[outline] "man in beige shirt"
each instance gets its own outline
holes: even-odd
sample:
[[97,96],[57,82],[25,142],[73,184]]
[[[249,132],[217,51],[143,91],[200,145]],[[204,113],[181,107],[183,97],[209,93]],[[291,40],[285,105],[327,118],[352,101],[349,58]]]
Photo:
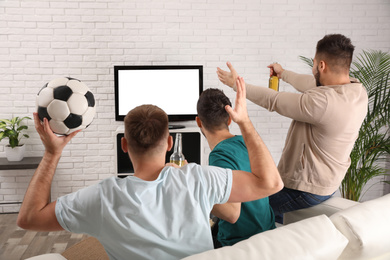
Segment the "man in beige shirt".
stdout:
[[[283,213],[316,205],[329,198],[339,187],[350,164],[350,154],[358,135],[360,127],[367,113],[368,97],[364,86],[355,79],[349,78],[349,71],[354,49],[350,39],[340,34],[325,35],[326,36],[318,42],[312,72],[314,76],[299,74],[283,69],[281,65],[275,63],[268,66],[273,74],[274,71],[279,78],[290,84],[301,93],[278,92],[271,89],[247,84],[247,98],[256,104],[287,117],[293,119],[288,132],[285,144],[278,168],[286,187],[277,194],[270,196],[270,203],[277,217],[276,221],[283,223]],[[236,90],[235,81],[238,74],[228,61],[229,72],[218,68],[217,74],[221,82]]]

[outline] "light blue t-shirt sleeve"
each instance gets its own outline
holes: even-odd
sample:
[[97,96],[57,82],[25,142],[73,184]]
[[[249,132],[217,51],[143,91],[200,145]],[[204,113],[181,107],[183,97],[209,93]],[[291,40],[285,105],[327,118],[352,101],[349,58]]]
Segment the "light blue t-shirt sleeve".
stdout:
[[82,233],[89,234],[93,236],[97,236],[99,232],[98,226],[99,228],[101,221],[101,206],[99,184],[97,184],[82,189],[76,192],[58,198],[56,203],[55,212],[58,221],[64,229],[74,233]]
[[202,182],[209,187],[206,191],[206,193],[212,205],[217,204],[222,204],[227,202],[230,196],[231,191],[232,187],[232,172],[230,169],[226,169],[218,167],[210,166],[202,166],[203,172],[201,179]]

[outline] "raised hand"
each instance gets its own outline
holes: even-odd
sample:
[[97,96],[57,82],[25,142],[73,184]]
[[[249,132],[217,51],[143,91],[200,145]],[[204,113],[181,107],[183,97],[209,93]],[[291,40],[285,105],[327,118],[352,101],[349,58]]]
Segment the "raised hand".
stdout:
[[275,72],[277,77],[280,78],[281,78],[281,75],[284,70],[281,65],[277,63],[273,63],[266,67],[270,68],[270,75],[271,77],[274,73]]
[[217,67],[217,74],[220,81],[224,84],[230,87],[234,88],[237,85],[235,85],[238,74],[230,62],[227,62],[227,65],[230,71],[230,72],[222,70],[221,68]]
[[81,130],[76,131],[66,136],[58,136],[54,134],[50,127],[48,120],[44,118],[43,122],[39,121],[38,113],[33,113],[34,119],[35,127],[41,139],[43,144],[45,147],[46,152],[50,153],[54,155],[61,155],[63,149],[66,145],[77,133],[81,131]]
[[250,121],[247,110],[246,101],[246,93],[245,82],[243,78],[241,77],[237,77],[236,81],[237,91],[235,105],[234,109],[230,106],[228,104],[225,108],[234,122],[238,124]]

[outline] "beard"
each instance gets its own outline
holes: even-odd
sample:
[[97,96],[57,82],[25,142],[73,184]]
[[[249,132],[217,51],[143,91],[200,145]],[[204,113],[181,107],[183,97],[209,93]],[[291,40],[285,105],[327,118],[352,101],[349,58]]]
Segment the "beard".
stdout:
[[314,75],[316,81],[316,85],[317,87],[322,86],[321,82],[320,81],[320,74],[318,68],[317,66],[316,71]]

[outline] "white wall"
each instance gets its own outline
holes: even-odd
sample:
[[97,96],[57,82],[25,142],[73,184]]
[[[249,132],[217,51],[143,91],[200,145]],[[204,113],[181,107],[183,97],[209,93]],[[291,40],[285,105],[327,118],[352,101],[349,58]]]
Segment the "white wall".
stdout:
[[[97,115],[91,127],[79,134],[65,150],[53,184],[53,198],[73,191],[115,174],[114,134],[121,123],[114,120],[113,65],[152,64],[199,64],[204,66],[204,87],[220,87],[233,99],[235,93],[218,82],[215,71],[217,66],[225,68],[225,61],[231,61],[246,81],[260,85],[266,85],[268,79],[266,66],[275,60],[287,68],[303,73],[311,73],[310,69],[299,60],[298,55],[313,57],[317,40],[329,33],[341,33],[351,38],[358,54],[363,48],[389,51],[390,29],[390,2],[386,0],[329,0],[325,1],[311,0],[162,0],[158,1],[136,0],[56,0],[1,0],[0,5],[0,118],[29,115],[35,110],[35,95],[44,84],[54,78],[62,76],[72,76],[85,82],[94,93],[97,100]],[[258,131],[269,148],[277,163],[280,157],[290,120],[250,104],[249,113]],[[21,201],[34,170],[0,171],[0,201]],[[43,148],[31,122],[29,132],[32,138],[26,140],[28,156],[42,155]],[[1,141],[0,156],[4,157],[4,145],[7,141]],[[291,87],[281,83],[281,90],[292,91]],[[238,128],[233,125],[233,131],[238,133]],[[209,149],[204,147],[206,158]]]

